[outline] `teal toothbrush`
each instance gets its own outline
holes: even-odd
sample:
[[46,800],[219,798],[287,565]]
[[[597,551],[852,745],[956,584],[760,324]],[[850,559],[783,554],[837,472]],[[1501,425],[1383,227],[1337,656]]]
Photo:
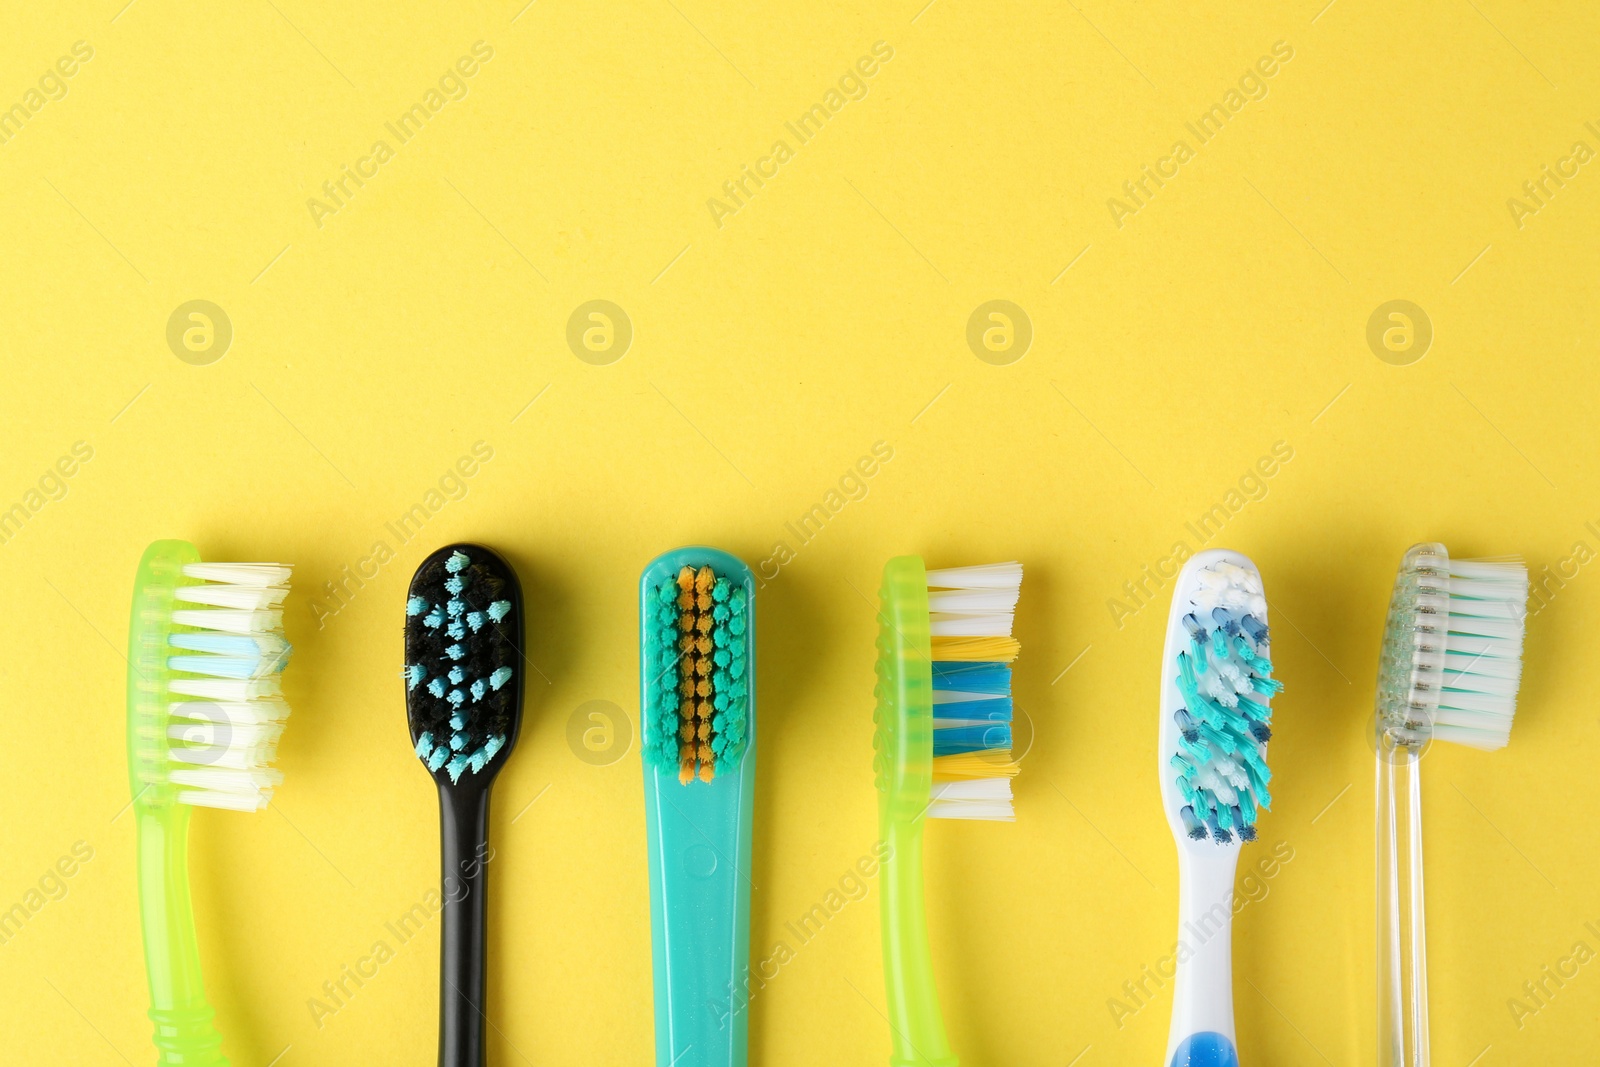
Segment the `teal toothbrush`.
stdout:
[[657,1067],[742,1067],[746,1064],[751,840],[755,766],[755,682],[753,577],[737,558],[715,549],[694,547],[671,551],[653,560],[641,575],[641,708],[651,907]]

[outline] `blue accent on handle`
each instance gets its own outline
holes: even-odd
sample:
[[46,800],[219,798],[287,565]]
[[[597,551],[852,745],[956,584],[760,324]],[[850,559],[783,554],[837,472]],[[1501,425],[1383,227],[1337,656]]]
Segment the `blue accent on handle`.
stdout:
[[1235,1049],[1226,1037],[1217,1032],[1202,1032],[1190,1036],[1179,1045],[1174,1054],[1170,1067],[1238,1067],[1239,1062]]

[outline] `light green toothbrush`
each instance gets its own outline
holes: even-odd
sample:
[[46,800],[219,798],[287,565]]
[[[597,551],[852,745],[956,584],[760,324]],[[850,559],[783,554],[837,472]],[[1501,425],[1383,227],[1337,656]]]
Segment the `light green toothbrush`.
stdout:
[[288,657],[279,607],[286,593],[290,567],[274,564],[204,564],[192,543],[168,539],[151,544],[141,560],[135,584],[129,636],[128,743],[130,781],[137,826],[140,907],[159,1067],[227,1067],[212,1010],[205,997],[188,884],[187,837],[191,805],[255,812],[266,805],[282,774],[269,767],[288,707],[282,701],[277,677]]

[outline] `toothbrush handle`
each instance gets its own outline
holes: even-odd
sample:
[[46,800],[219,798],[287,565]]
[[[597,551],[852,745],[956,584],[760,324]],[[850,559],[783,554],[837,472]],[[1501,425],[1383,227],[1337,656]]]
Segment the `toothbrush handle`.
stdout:
[[494,856],[488,848],[489,787],[473,777],[457,785],[445,784],[440,787],[443,918],[441,936],[439,1067],[485,1067],[487,882],[486,865]]
[[959,1061],[948,1045],[934,979],[924,905],[921,822],[887,821],[883,829],[888,851],[881,868],[881,919],[887,1004],[892,1040],[891,1067],[957,1067]]
[[1209,852],[1197,852],[1186,846],[1179,847],[1180,897],[1178,943],[1189,950],[1186,957],[1181,952],[1175,979],[1172,1020],[1165,1063],[1170,1067],[1237,1067],[1231,964],[1231,930],[1235,873],[1240,849],[1236,846],[1219,846],[1207,841],[1199,846]]
[[1376,766],[1377,920],[1379,1067],[1427,1067],[1430,1063],[1421,817],[1420,754],[1415,748],[1390,746],[1386,736],[1380,736]]
[[137,814],[139,895],[144,944],[151,998],[150,1019],[155,1023],[154,1038],[160,1067],[227,1067],[228,1061],[220,1051],[221,1037],[212,1022],[214,1013],[205,996],[189,889],[187,864],[188,806],[175,803],[156,808],[135,804]]

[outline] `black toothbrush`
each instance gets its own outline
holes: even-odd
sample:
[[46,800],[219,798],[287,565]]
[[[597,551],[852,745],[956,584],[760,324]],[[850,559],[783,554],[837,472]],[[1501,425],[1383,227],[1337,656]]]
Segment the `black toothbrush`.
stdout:
[[523,704],[524,630],[520,584],[508,561],[484,546],[461,542],[436,550],[418,567],[408,591],[405,633],[407,723],[416,753],[436,780],[440,798],[443,917],[441,939],[439,1067],[485,1067],[487,867],[494,857],[488,834],[491,787],[517,740]]

